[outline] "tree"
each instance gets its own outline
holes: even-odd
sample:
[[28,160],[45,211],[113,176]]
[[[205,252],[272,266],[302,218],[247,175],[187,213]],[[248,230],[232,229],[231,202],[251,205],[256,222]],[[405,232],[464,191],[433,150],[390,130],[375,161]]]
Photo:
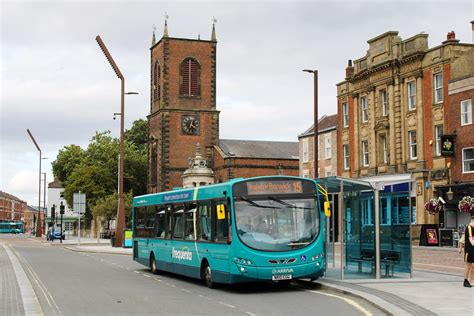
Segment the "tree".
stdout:
[[148,141],[148,123],[145,119],[140,119],[134,121],[132,126],[130,130],[125,130],[125,140],[130,143],[134,144],[139,150],[146,150]]
[[52,169],[54,176],[64,183],[69,177],[78,165],[82,162],[85,157],[85,151],[80,147],[76,145],[69,145],[60,150],[59,151],[55,161],[52,162]]
[[[94,218],[101,217],[108,221],[116,218],[117,212],[118,202],[117,204],[118,198],[118,193],[117,192],[106,196],[98,200],[92,208],[92,213]],[[125,207],[125,212],[126,222],[130,223],[131,216],[132,202],[132,196],[130,192],[124,195]]]
[[107,169],[94,165],[80,164],[72,173],[66,183],[64,195],[68,205],[73,205],[73,194],[80,191],[86,194],[86,202],[87,200],[85,219],[88,224],[92,218],[91,213],[91,207],[95,205],[99,199],[104,197],[114,192],[114,175],[110,173]]

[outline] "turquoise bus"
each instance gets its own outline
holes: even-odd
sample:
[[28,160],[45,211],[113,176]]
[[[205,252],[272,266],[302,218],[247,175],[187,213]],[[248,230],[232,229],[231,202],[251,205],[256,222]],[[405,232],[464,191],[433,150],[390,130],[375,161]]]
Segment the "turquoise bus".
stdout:
[[0,233],[11,233],[15,234],[24,233],[24,223],[21,221],[0,221]]
[[153,273],[165,271],[202,279],[207,286],[212,288],[216,283],[232,283],[262,281],[276,281],[287,283],[294,279],[306,278],[315,279],[323,275],[325,258],[324,237],[324,212],[321,206],[324,196],[319,189],[316,181],[304,178],[281,176],[271,176],[243,179],[234,179],[224,183],[146,195],[135,197],[133,201],[132,223],[133,227],[133,260],[149,267]]

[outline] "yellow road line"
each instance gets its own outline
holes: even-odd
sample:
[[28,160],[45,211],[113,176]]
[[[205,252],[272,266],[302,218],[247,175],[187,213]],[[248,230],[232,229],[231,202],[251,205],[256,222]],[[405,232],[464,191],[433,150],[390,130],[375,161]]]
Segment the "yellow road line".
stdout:
[[321,292],[312,290],[305,290],[305,291],[317,294],[325,295],[331,297],[337,298],[344,301],[348,304],[354,307],[367,316],[372,316],[372,313],[366,309],[358,303],[352,300],[345,297],[340,296],[332,294],[326,293]]

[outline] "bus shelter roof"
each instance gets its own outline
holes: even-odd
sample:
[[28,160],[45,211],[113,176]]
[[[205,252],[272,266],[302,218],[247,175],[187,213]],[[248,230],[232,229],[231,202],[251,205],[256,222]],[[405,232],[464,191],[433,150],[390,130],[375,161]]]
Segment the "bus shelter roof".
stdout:
[[328,177],[319,179],[321,185],[325,187],[328,193],[339,193],[342,189],[346,192],[351,191],[365,191],[374,189],[370,183],[365,181],[348,178],[344,177],[336,176],[332,176]]
[[356,179],[337,176],[332,176],[324,178],[319,179],[321,185],[325,186],[329,194],[330,193],[336,193],[341,192],[342,188],[345,192],[354,191],[381,190],[384,190],[384,187],[404,183],[413,182],[411,174],[399,174],[387,175],[368,177]]

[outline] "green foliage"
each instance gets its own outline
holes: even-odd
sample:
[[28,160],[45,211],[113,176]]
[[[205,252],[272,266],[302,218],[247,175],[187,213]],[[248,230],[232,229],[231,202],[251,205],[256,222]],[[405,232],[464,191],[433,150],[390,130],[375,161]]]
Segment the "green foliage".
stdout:
[[134,121],[132,126],[130,130],[126,130],[125,133],[125,140],[130,143],[134,144],[139,150],[146,150],[148,141],[148,124],[147,120],[141,119]]
[[[92,208],[92,213],[94,217],[101,217],[109,221],[115,218],[117,213],[118,203],[118,193],[116,192],[99,199],[96,203]],[[124,195],[125,207],[125,211],[126,223],[130,222],[132,205],[132,195],[130,192]]]
[[[86,194],[87,203],[86,212],[86,221],[90,222],[93,212],[97,212],[110,219],[115,217],[117,206],[113,207],[109,205],[117,191],[118,179],[119,140],[111,136],[110,131],[97,132],[92,138],[86,150],[74,145],[66,146],[60,150],[56,159],[52,164],[54,176],[58,177],[63,183],[65,190],[65,199],[70,206],[73,202],[73,194],[80,191]],[[131,129],[126,131],[124,173],[124,192],[129,192],[129,208],[128,213],[130,212],[132,195],[141,195],[146,193],[147,187],[147,143],[148,125],[146,120],[136,120]]]
[[69,145],[60,150],[59,151],[55,161],[52,162],[52,170],[54,175],[59,178],[60,181],[65,182],[69,177],[77,166],[82,162],[85,156],[85,151],[78,146],[74,145]]
[[85,217],[88,224],[92,218],[90,208],[95,205],[98,200],[103,197],[114,192],[114,175],[109,172],[109,170],[100,167],[96,165],[92,165],[80,164],[73,172],[66,182],[64,195],[68,205],[73,205],[73,194],[80,191],[86,194],[86,198],[87,204]]

